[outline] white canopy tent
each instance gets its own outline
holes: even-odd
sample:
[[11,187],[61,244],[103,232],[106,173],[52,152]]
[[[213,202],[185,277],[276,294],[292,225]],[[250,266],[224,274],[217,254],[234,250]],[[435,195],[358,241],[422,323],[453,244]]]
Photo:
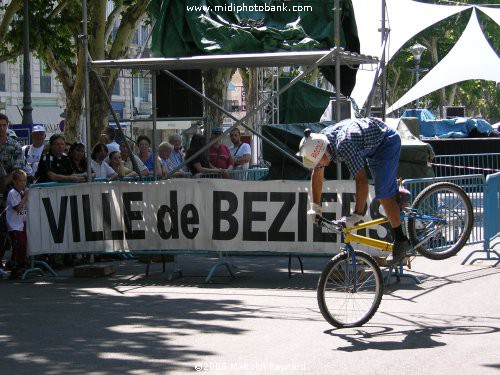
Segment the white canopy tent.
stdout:
[[500,82],[500,59],[487,41],[480,27],[477,17],[476,9],[474,9],[468,24],[462,35],[450,52],[421,80],[417,84],[390,107],[386,110],[388,114],[406,104],[443,87],[459,82],[474,79],[482,79]]
[[[472,6],[454,6],[419,3],[411,0],[386,0],[386,12],[388,21],[389,35],[389,42],[387,46],[386,62],[390,60],[408,40],[426,28],[452,15],[470,8]],[[382,1],[368,0],[352,0],[354,8],[360,42],[360,53],[376,56],[381,60],[382,54],[381,45],[382,45],[380,32],[382,12]],[[368,66],[361,65],[356,77],[356,84],[351,96],[360,106],[364,104],[371,90],[376,72]]]

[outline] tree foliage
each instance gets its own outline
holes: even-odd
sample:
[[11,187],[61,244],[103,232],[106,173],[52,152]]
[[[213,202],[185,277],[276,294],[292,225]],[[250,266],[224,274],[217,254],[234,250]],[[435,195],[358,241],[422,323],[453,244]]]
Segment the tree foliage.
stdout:
[[[388,64],[387,71],[387,99],[388,105],[392,104],[414,85],[415,79],[414,69],[408,70],[414,66],[414,61],[408,47],[418,42],[428,49],[422,56],[420,68],[430,70],[439,63],[453,47],[462,34],[471,16],[471,9],[447,18],[418,34],[404,45]],[[465,106],[466,116],[473,117],[481,116],[493,123],[500,121],[500,89],[495,82],[479,80],[471,80],[457,83],[441,89],[427,95],[421,99],[421,104],[441,115],[443,106]],[[480,24],[487,39],[497,53],[500,49],[499,26],[482,12],[477,11],[479,18]],[[482,0],[480,5],[497,4],[497,0]],[[444,4],[444,1],[429,0],[421,2]],[[461,5],[477,3],[471,0],[461,1]],[[421,79],[425,76],[426,72],[420,72]],[[457,2],[448,2],[452,5],[459,5]],[[460,62],[456,62],[458,69]]]
[[[82,2],[77,0],[30,0],[30,49],[54,71],[58,80],[62,83],[66,96],[66,119],[65,134],[70,142],[81,137],[79,123],[83,108],[82,102],[84,95],[84,52],[82,40]],[[138,23],[146,17],[146,12],[149,1],[139,0],[114,0],[114,11],[107,15],[107,0],[88,0],[88,34],[89,54],[92,59],[114,59],[128,57],[130,43]],[[0,23],[0,61],[11,60],[22,54],[23,0],[13,0],[2,8],[6,12]],[[115,69],[97,72],[101,77],[107,92],[101,92],[95,74],[90,74],[91,142],[95,142],[101,129],[106,125],[109,110],[103,95],[110,95],[118,75],[119,71]]]

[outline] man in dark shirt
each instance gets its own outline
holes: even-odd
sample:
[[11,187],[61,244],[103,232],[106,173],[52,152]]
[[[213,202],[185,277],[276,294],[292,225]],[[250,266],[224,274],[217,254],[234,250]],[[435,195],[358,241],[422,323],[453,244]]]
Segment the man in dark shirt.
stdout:
[[48,154],[42,156],[38,167],[37,176],[38,177],[37,182],[82,182],[86,181],[85,175],[79,174],[73,174],[73,171],[70,159],[64,154],[65,144],[65,137],[61,134],[55,134],[50,137],[49,143],[50,149]]

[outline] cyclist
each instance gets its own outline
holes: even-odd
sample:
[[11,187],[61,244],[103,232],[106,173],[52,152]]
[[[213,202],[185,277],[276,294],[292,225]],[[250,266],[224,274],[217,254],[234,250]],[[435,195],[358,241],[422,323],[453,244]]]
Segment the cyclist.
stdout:
[[366,160],[375,182],[375,198],[379,199],[384,209],[394,233],[393,251],[387,259],[387,265],[393,265],[399,263],[405,256],[410,244],[402,229],[399,206],[396,200],[398,189],[396,178],[401,146],[401,141],[397,132],[378,119],[372,118],[362,118],[360,119],[347,119],[323,129],[320,133],[313,133],[307,130],[300,144],[298,156],[302,156],[304,167],[312,169],[311,182],[311,208],[307,213],[315,223],[318,215],[322,214],[321,198],[325,168],[333,161],[340,162],[345,162],[351,175],[354,179],[356,188],[355,211],[349,216],[342,218],[347,227],[351,228],[362,220],[365,211],[368,194],[368,181],[364,166]]

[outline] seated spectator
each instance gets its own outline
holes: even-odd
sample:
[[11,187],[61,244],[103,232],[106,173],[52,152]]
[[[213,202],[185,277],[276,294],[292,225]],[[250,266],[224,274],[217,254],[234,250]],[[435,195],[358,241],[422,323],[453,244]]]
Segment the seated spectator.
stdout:
[[61,134],[55,134],[50,137],[49,144],[49,152],[43,156],[39,163],[37,174],[38,180],[36,181],[40,183],[45,182],[82,182],[86,181],[86,174],[74,174],[70,159],[64,154],[65,146],[65,137]]
[[120,176],[103,160],[107,157],[108,151],[107,146],[101,143],[97,143],[94,147],[92,151],[91,158],[91,168],[93,173],[95,173],[95,178],[106,178],[111,181],[124,176]]
[[[169,135],[168,141],[173,147],[174,148],[169,157],[171,164],[175,166],[176,167],[180,165],[184,162],[184,154],[180,135],[176,133],[173,133]],[[184,166],[180,169],[184,172],[188,172],[188,170],[187,166]]]
[[77,141],[72,144],[69,149],[68,154],[74,174],[87,174],[87,161],[85,157],[85,147],[83,143]]
[[[189,169],[193,176],[198,176],[203,173],[214,174],[223,174],[223,169],[213,167],[208,160],[207,150],[196,156],[193,160],[189,161],[187,165]],[[189,149],[187,150],[185,158],[187,160],[193,155],[200,150],[206,145],[206,140],[204,136],[200,134],[194,134],[191,140]]]
[[[159,176],[161,173],[161,168],[157,159],[153,158],[153,154],[151,150],[151,141],[149,137],[145,135],[141,135],[137,138],[137,142],[139,150],[137,155],[139,158],[148,169],[152,175],[155,167]],[[153,168],[153,162],[156,162],[156,164]]]
[[[220,137],[219,140],[208,149],[208,157],[209,161],[213,167],[223,169],[222,176],[225,178],[229,178],[230,172],[233,168],[234,162],[231,154],[227,146],[222,143],[222,139]],[[222,133],[222,128],[218,127],[212,128],[212,133],[211,140],[218,138]]]
[[107,146],[109,154],[113,151],[119,151],[119,145],[115,140],[116,133],[115,129],[109,126],[105,128],[104,128],[100,136],[99,141]]
[[124,162],[124,166],[129,169],[134,170],[133,164],[131,158],[132,157],[133,157],[141,176],[149,176],[150,173],[149,170],[139,158],[138,156],[129,153],[129,149],[127,143],[123,141],[120,145],[120,151],[121,157]]
[[[158,159],[160,164],[161,172],[161,176],[168,176],[176,167],[173,161],[170,157],[174,151],[174,146],[167,142],[162,142],[158,148]],[[183,169],[180,169],[168,177],[190,177],[189,173],[184,172]]]
[[124,163],[121,157],[121,155],[119,151],[113,151],[108,155],[109,163],[110,167],[120,176],[129,177],[133,177],[138,175],[136,172],[124,166]]

